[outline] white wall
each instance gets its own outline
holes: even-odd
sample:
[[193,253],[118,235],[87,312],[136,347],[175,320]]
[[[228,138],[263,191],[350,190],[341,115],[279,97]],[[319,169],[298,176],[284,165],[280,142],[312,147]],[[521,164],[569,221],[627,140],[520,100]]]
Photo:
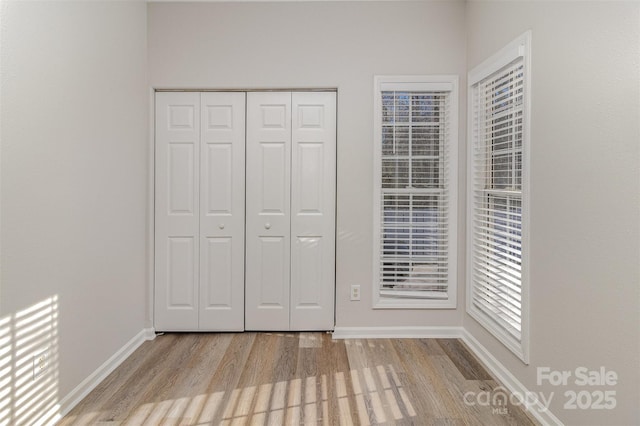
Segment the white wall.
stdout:
[[[381,74],[465,74],[464,2],[386,2],[178,3],[151,3],[148,8],[149,78],[152,88],[297,88],[338,87],[337,210],[337,291],[336,314],[338,326],[383,326],[406,325],[418,326],[461,325],[462,310],[372,310],[372,207],[373,75]],[[349,302],[350,284],[361,284],[362,301]]]
[[[470,317],[465,315],[464,326],[504,364],[529,390],[555,394],[551,409],[564,423],[573,425],[640,424],[640,229],[640,157],[640,2],[469,2],[467,10],[468,67],[472,68],[527,29],[532,29],[532,81],[531,184],[532,194],[530,262],[531,314],[531,363],[527,368]],[[618,373],[618,386],[587,388],[587,390],[616,390],[617,406],[616,410],[564,410],[565,391],[585,389],[576,386],[556,387],[536,384],[536,367],[573,371],[581,365],[595,370],[602,366]]]
[[[2,273],[0,280],[0,378],[2,390],[0,405],[0,424],[29,424],[54,403],[66,395],[145,326],[146,286],[146,234],[148,93],[146,89],[146,3],[140,2],[10,2],[3,2],[2,29],[1,197]],[[50,349],[50,367],[44,378],[32,380],[32,354],[45,348]],[[38,390],[23,401],[19,395],[29,389]]]

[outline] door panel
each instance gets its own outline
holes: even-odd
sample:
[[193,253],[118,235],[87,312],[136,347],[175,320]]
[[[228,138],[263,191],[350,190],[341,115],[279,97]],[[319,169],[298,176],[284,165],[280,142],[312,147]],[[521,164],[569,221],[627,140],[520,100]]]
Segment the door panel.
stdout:
[[291,175],[292,197],[291,235],[294,242],[291,260],[291,315],[290,326],[292,330],[331,330],[334,325],[335,261],[335,205],[336,171],[335,167],[336,143],[336,98],[334,92],[297,92],[292,94],[292,171]]
[[194,212],[195,178],[195,147],[193,143],[186,143],[170,142],[168,145],[168,175],[167,179],[169,184],[168,190],[169,204],[168,214],[171,216],[178,215],[184,215],[193,216]]
[[300,213],[310,215],[322,215],[323,209],[323,187],[326,185],[324,173],[324,153],[325,147],[323,143],[311,142],[302,142],[297,145],[297,161],[294,162],[298,175],[293,179],[297,182],[295,196],[298,202],[297,204],[299,209],[296,213]]
[[168,267],[169,271],[168,276],[168,305],[175,308],[183,308],[192,309],[196,304],[196,299],[195,286],[191,285],[183,285],[183,283],[193,283],[195,278],[193,268],[195,261],[195,249],[194,238],[190,237],[169,237],[167,251]]
[[247,167],[246,202],[246,294],[245,325],[247,330],[287,330],[289,326],[290,246],[290,195],[291,139],[291,94],[278,92],[247,93],[247,128],[246,151]]
[[288,147],[285,143],[275,142],[260,142],[259,146],[260,152],[259,164],[260,164],[261,195],[260,200],[261,202],[259,214],[266,216],[273,216],[284,217],[289,210],[287,205],[289,198],[288,194],[289,190],[289,183],[287,179],[289,162],[287,156],[289,151]]
[[156,329],[162,331],[194,330],[198,328],[198,272],[199,265],[198,252],[199,166],[198,159],[199,143],[200,95],[196,93],[156,93],[156,141],[155,152],[156,158],[155,229],[155,292],[154,297]]
[[323,239],[316,237],[300,237],[295,240],[293,257],[298,261],[299,267],[295,268],[297,275],[292,276],[292,283],[296,283],[298,296],[296,299],[298,307],[315,308],[318,306],[318,301],[321,297],[323,272],[322,270],[323,258]]
[[261,261],[259,265],[260,269],[261,282],[260,293],[260,306],[269,309],[282,309],[287,305],[288,295],[288,288],[281,284],[288,281],[288,272],[286,268],[289,265],[285,255],[287,247],[285,238],[279,237],[260,237],[259,242],[259,257]]
[[204,148],[207,156],[204,168],[207,173],[205,182],[208,189],[206,196],[207,201],[206,205],[207,209],[205,215],[209,216],[220,215],[232,215],[233,211],[232,207],[234,191],[233,182],[234,184],[233,143],[207,143]]
[[200,178],[201,186],[200,233],[200,296],[199,329],[209,331],[240,331],[244,329],[244,244],[245,156],[245,93],[234,93],[211,92],[201,94],[201,159]]
[[220,309],[227,310],[232,308],[233,278],[232,263],[233,265],[233,249],[232,238],[224,237],[212,237],[206,238],[205,247],[205,256],[203,256],[205,272],[203,287],[208,290],[202,294],[206,299],[202,305],[206,308]]

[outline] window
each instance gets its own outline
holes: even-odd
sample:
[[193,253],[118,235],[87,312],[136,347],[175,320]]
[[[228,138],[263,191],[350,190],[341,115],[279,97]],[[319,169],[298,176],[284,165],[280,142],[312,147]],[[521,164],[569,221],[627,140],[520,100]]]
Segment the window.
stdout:
[[469,73],[470,115],[469,178],[468,219],[469,244],[468,249],[468,286],[467,309],[470,314],[525,362],[528,362],[528,306],[527,275],[528,189],[529,105],[529,34],[527,33]]
[[456,308],[456,255],[457,117],[457,76],[392,77],[379,75],[375,80],[375,115],[374,274],[374,308]]

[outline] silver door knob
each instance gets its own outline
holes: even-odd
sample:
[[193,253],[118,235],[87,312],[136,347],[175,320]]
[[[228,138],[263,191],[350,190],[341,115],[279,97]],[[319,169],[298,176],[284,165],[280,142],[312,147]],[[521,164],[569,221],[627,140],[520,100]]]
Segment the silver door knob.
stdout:
[[269,229],[271,228],[271,224],[269,223],[267,223],[263,226],[265,226],[265,229]]
[[221,223],[218,225],[219,229],[224,229],[225,225],[224,223]]

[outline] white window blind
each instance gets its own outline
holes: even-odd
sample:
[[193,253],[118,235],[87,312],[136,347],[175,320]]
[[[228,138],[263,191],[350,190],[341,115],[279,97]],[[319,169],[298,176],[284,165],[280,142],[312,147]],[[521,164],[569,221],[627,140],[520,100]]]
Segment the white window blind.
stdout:
[[379,217],[377,233],[379,234],[377,284],[378,297],[382,299],[412,299],[450,302],[450,279],[453,266],[451,260],[450,234],[451,220],[450,216],[451,136],[451,90],[442,90],[449,86],[440,84],[431,89],[403,90],[402,85],[394,84],[393,90],[380,90],[381,114],[380,130],[381,134],[379,174]]
[[524,298],[522,269],[523,263],[523,224],[524,170],[526,99],[525,58],[519,54],[515,59],[476,82],[471,88],[472,144],[470,154],[471,169],[469,206],[470,210],[470,284],[469,311],[509,347],[524,358],[522,354]]

